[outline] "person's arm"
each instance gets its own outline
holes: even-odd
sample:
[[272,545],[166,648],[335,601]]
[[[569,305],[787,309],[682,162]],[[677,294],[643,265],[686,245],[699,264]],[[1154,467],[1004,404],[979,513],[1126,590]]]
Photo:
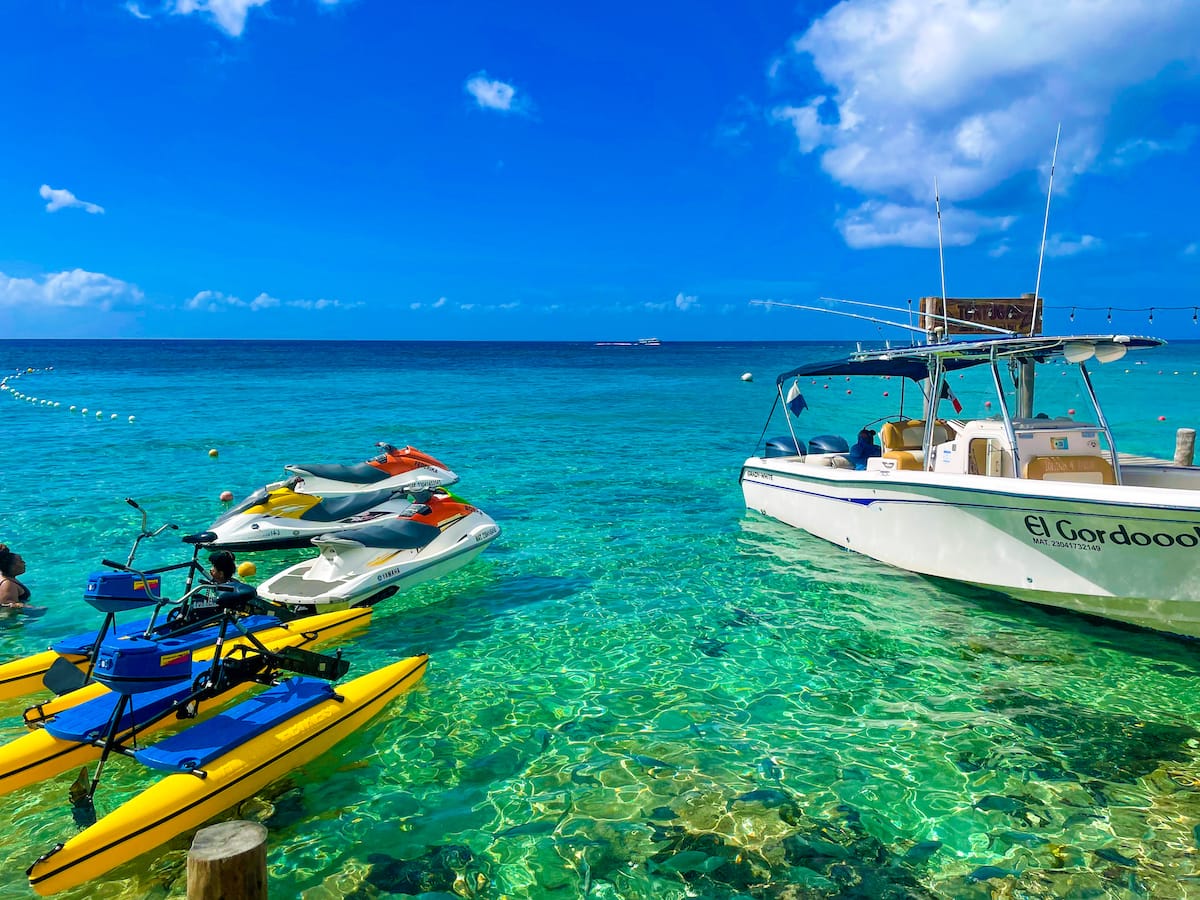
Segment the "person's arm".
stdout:
[[10,580],[6,579],[0,582],[0,606],[12,606],[19,605],[19,592],[17,584]]

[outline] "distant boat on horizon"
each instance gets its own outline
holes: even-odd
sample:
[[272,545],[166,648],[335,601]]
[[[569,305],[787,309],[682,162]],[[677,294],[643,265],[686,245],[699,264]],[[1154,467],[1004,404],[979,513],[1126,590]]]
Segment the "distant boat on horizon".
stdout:
[[663,344],[657,337],[650,337],[648,338],[641,338],[636,341],[596,342],[593,346],[602,347],[657,347]]

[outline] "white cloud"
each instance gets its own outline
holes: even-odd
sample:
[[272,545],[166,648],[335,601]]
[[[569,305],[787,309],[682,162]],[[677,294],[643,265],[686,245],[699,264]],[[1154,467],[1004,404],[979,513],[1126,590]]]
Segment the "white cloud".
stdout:
[[410,303],[410,309],[414,310],[418,310],[425,307],[432,309],[439,309],[444,307],[448,302],[446,296],[441,296],[435,301],[429,304],[425,304],[419,301]]
[[1100,250],[1104,245],[1102,240],[1090,234],[1085,234],[1075,238],[1068,238],[1060,234],[1054,234],[1047,239],[1045,251],[1048,257],[1062,257],[1073,256],[1085,252]]
[[819,108],[827,99],[823,96],[818,96],[801,106],[780,106],[772,110],[771,115],[775,121],[789,123],[793,129],[801,152],[806,153],[812,152],[816,147],[824,143],[830,131],[830,127],[821,123],[819,116]]
[[143,292],[134,285],[104,274],[75,269],[46,276],[42,279],[14,278],[0,272],[0,307],[93,308],[106,311],[115,307],[138,305],[144,300]]
[[199,310],[214,312],[229,308],[246,307],[245,303],[235,296],[227,295],[219,291],[205,290],[199,292],[184,303],[187,310]]
[[250,301],[245,301],[234,295],[229,295],[219,291],[205,290],[199,292],[184,303],[184,307],[190,311],[217,312],[230,309],[246,309],[257,312],[263,310],[284,307],[307,310],[350,309],[363,305],[359,303],[346,303],[341,301],[324,299],[312,300],[303,299],[283,301],[262,292]]
[[[778,105],[771,117],[791,127],[801,152],[819,152],[822,169],[835,181],[862,194],[866,201],[839,226],[864,246],[911,242],[918,229],[915,222],[900,228],[895,218],[872,219],[871,210],[922,208],[931,222],[932,181],[937,176],[944,197],[966,204],[1017,175],[1037,170],[1045,183],[1056,124],[1063,124],[1055,186],[1066,188],[1072,179],[1092,167],[1102,152],[1112,103],[1123,90],[1161,75],[1172,63],[1200,61],[1200,42],[1185,37],[1200,32],[1200,4],[1187,0],[1097,0],[1049,4],[1038,0],[941,0],[933,10],[924,0],[843,0],[814,22],[792,47],[797,57],[808,59],[827,87],[804,101]],[[979,216],[961,230],[966,240],[1005,227],[1008,220]],[[1129,138],[1117,159],[1166,150],[1153,140]],[[926,228],[920,240],[932,240]]]
[[[870,248],[886,246],[936,247],[938,243],[938,221],[930,205],[910,205],[871,200],[844,214],[837,224],[847,244],[855,248]],[[1004,232],[1015,222],[1014,217],[989,217],[967,210],[942,207],[942,245],[947,246],[964,246],[971,243],[980,232]]]
[[92,214],[104,214],[104,208],[91,202],[79,200],[70,190],[52,188],[44,183],[39,190],[40,196],[48,201],[46,205],[46,211],[52,213],[64,208],[81,208]]
[[1190,257],[1200,254],[1200,243],[1192,242],[1183,249],[1182,254]]
[[173,13],[183,15],[199,12],[212,18],[216,25],[232,37],[238,37],[243,33],[249,8],[265,6],[268,0],[175,0],[174,5],[170,8]]
[[676,308],[681,311],[686,311],[697,303],[698,297],[693,295],[685,295],[681,292],[677,294],[674,303]]
[[145,20],[149,20],[151,16],[143,12],[136,2],[127,2],[125,5],[125,9],[138,19]]
[[473,97],[479,107],[509,113],[526,113],[529,108],[529,102],[524,96],[518,96],[515,87],[505,82],[488,78],[486,72],[481,71],[467,80],[464,85],[465,91]]
[[1173,137],[1163,140],[1136,138],[1125,142],[1114,151],[1109,162],[1112,167],[1119,168],[1135,165],[1159,155],[1170,153],[1182,153],[1188,150],[1194,141],[1196,134],[1196,127],[1189,126],[1183,128]]

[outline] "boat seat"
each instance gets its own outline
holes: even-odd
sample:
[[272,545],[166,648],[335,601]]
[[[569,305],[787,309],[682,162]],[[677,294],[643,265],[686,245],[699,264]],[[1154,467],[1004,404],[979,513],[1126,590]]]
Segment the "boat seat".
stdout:
[[895,468],[901,470],[910,470],[919,471],[923,469],[924,454],[922,450],[893,450],[882,453],[882,459],[892,460],[896,463]]
[[[879,434],[883,451],[881,458],[894,461],[896,469],[920,471],[924,468],[924,458],[923,445],[926,424],[926,420],[910,420],[899,422],[887,422],[882,425]],[[951,440],[952,434],[944,420],[934,420],[933,441],[935,445]]]
[[1034,456],[1025,461],[1023,469],[1025,479],[1101,484],[1116,484],[1115,477],[1111,463],[1103,457],[1090,455],[1057,455],[1055,456]]
[[804,458],[804,462],[809,465],[836,468],[853,468],[853,465],[845,456],[836,454],[828,454],[814,455],[810,454]]
[[[926,420],[909,420],[904,422],[886,422],[882,426],[879,434],[885,459],[890,451],[904,451],[923,450]],[[936,445],[952,439],[952,432],[944,420],[935,420],[933,432],[933,444]]]

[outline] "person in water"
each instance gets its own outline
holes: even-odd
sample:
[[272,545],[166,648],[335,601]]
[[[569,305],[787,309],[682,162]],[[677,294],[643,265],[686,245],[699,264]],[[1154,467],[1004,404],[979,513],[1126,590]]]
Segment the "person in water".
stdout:
[[6,544],[0,543],[0,608],[26,608],[30,597],[30,590],[17,579],[26,572],[25,562],[21,556],[10,549]]
[[865,427],[858,434],[857,441],[854,446],[850,448],[849,459],[857,470],[865,470],[868,459],[881,456],[882,450],[874,441],[876,431]]

